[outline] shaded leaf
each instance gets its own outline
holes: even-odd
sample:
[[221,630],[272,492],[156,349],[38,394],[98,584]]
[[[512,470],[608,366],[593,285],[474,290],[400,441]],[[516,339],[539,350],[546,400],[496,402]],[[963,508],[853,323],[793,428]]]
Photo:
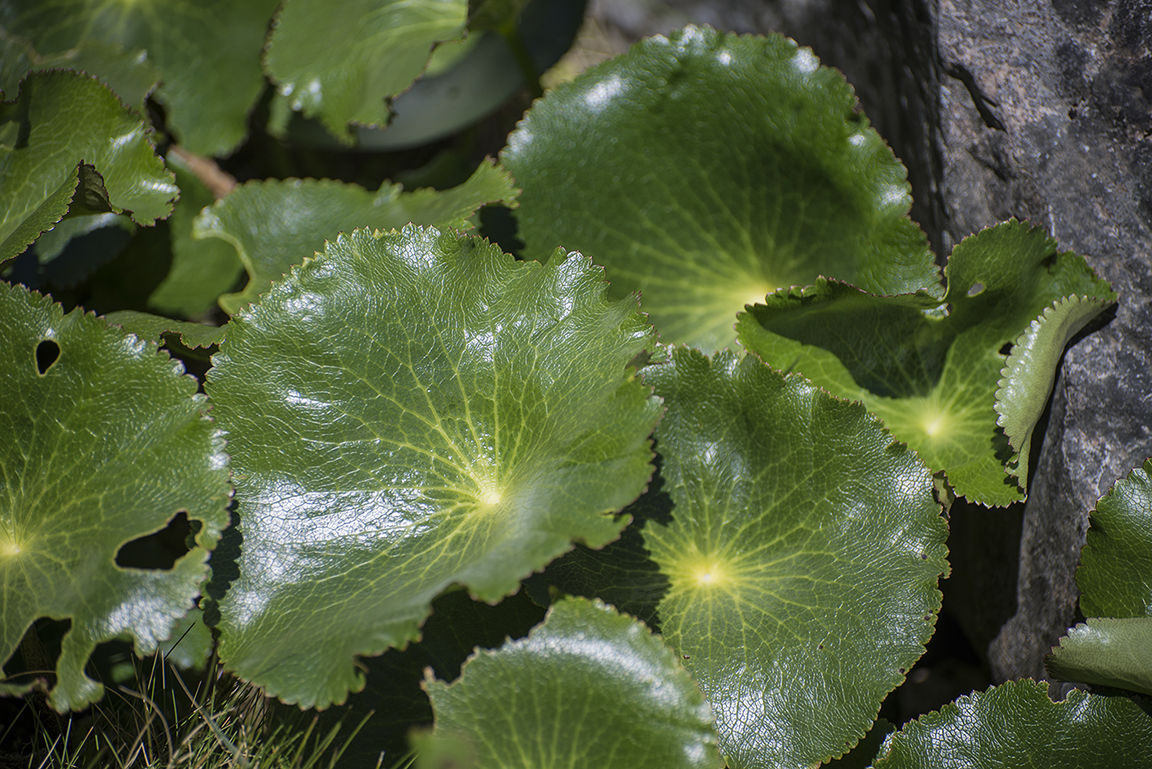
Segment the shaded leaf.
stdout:
[[[449,685],[428,677],[426,685],[433,704],[437,724],[424,750],[444,740],[455,746],[467,745],[479,766],[499,766],[507,769],[663,767],[721,767],[709,706],[671,649],[639,623],[596,600],[570,599],[554,604],[543,624],[534,629],[527,639],[510,642],[496,652],[480,652],[466,663],[459,680]],[[455,764],[426,760],[422,755],[417,767],[451,766]]]
[[357,228],[392,229],[411,223],[465,229],[476,210],[487,203],[511,203],[517,195],[507,174],[489,162],[482,163],[463,185],[444,191],[425,189],[405,193],[401,185],[384,184],[375,194],[353,184],[327,180],[266,180],[246,183],[202,213],[193,224],[194,238],[220,238],[232,244],[249,274],[249,282],[243,292],[221,296],[220,305],[231,314],[257,300],[273,283],[313,253],[323,249],[325,240]]
[[[178,0],[164,4],[162,14],[153,4],[134,2],[93,3],[88,0],[58,0],[47,4],[38,0],[18,0],[0,5],[0,26],[28,39],[41,55],[57,54],[98,43],[130,50],[144,49],[163,82],[155,96],[166,108],[166,127],[191,151],[206,155],[227,154],[236,148],[246,135],[248,115],[264,86],[259,60],[269,22],[277,0],[208,0],[204,1]],[[110,69],[90,73],[108,78]]]
[[171,334],[178,335],[183,345],[189,348],[205,348],[222,343],[227,328],[175,320],[138,311],[125,310],[109,313],[104,317],[108,323],[122,327],[127,332],[132,333],[141,339],[161,344],[165,336]]
[[1149,476],[1152,471],[1152,460],[1146,460],[1142,468],[1134,469],[1125,479],[1118,481],[1110,492],[1099,500],[1092,517],[1076,578],[1081,593],[1080,606],[1086,616],[1139,617],[1152,616],[1152,481]]
[[137,229],[136,225],[126,216],[110,213],[67,216],[50,230],[39,237],[34,245],[39,271],[45,281],[55,287],[70,288],[80,284],[96,270],[122,253]]
[[666,487],[674,502],[671,522],[647,524],[644,541],[671,585],[659,608],[662,631],[701,685],[715,712],[722,753],[731,767],[807,767],[844,754],[868,732],[884,699],[923,652],[942,600],[936,582],[946,570],[946,525],[934,500],[932,476],[912,452],[896,442],[861,405],[837,400],[797,376],[781,376],[754,357],[722,351],[710,360],[695,350],[674,349],[670,365],[646,367],[644,375],[669,408],[656,433]]
[[577,249],[605,266],[615,296],[640,290],[644,308],[665,339],[711,350],[730,345],[736,312],[781,287],[810,284],[819,275],[834,276],[883,295],[937,289],[938,273],[924,235],[907,216],[911,202],[905,169],[859,111],[854,93],[839,72],[819,65],[812,52],[781,36],[741,37],[692,26],[669,36],[643,40],[625,55],[595,67],[536,101],[500,157],[524,191],[517,217],[530,254],[539,259],[558,246]]
[[290,100],[292,108],[309,117],[318,116],[329,131],[339,139],[350,144],[354,136],[349,125],[387,125],[389,115],[388,100],[408,88],[425,69],[434,44],[458,38],[464,35],[468,8],[468,0],[350,0],[342,4],[338,14],[323,0],[286,0],[278,13],[265,58],[265,68],[281,94]]
[[70,205],[80,213],[112,212],[127,213],[136,224],[149,225],[169,214],[178,191],[148,137],[148,129],[107,88],[88,76],[62,71],[32,74],[23,84],[18,99],[0,106],[0,262],[19,254],[42,233],[52,228],[69,210]]
[[1049,673],[1060,680],[1112,687],[1152,695],[1152,616],[1129,618],[1091,618],[1068,631],[1044,662]]
[[601,273],[577,253],[543,266],[516,261],[482,240],[408,226],[401,232],[356,232],[329,243],[323,255],[307,260],[249,311],[234,318],[207,381],[215,416],[228,432],[243,536],[239,574],[220,604],[221,658],[234,671],[288,702],[322,707],[365,685],[353,656],[378,654],[414,639],[434,597],[455,582],[491,603],[516,590],[521,579],[569,549],[577,538],[596,548],[617,537],[627,520],[613,515],[639,495],[651,474],[649,434],[660,412],[659,400],[627,370],[628,361],[654,342],[633,301],[607,304]]
[[[39,616],[73,620],[56,666],[57,683],[49,698],[56,710],[80,709],[101,697],[104,687],[85,676],[84,667],[97,644],[128,633],[140,654],[155,650],[190,607],[207,572],[206,559],[227,521],[228,473],[222,438],[203,413],[204,397],[196,393],[197,383],[167,356],[78,309],[65,315],[59,305],[19,287],[0,285],[0,391],[0,433],[8,437],[0,450],[0,566],[4,615],[0,627],[0,660],[10,657],[28,628]],[[192,549],[169,570],[121,568],[115,561],[119,548],[129,541],[158,530],[180,511],[203,524]],[[0,691],[11,694],[27,690],[28,684],[4,683]]]
[[1047,697],[1047,684],[1026,680],[1006,683],[955,701],[939,710],[909,722],[888,741],[882,758],[876,762],[875,769],[984,769],[988,767],[1068,767],[1112,769],[1143,769],[1152,753],[1152,715],[1126,697],[1105,697],[1072,690],[1064,701],[1056,704]]
[[[948,288],[943,300],[925,293],[879,298],[845,283],[820,280],[811,288],[779,292],[741,314],[736,326],[741,344],[775,367],[799,372],[837,396],[860,401],[883,420],[894,436],[908,443],[934,471],[944,471],[956,494],[986,505],[1006,505],[1023,497],[1026,473],[1009,474],[1027,466],[1012,446],[1025,446],[1046,400],[1064,342],[1089,319],[1116,298],[1107,283],[1097,278],[1080,255],[1057,251],[1055,242],[1038,229],[1014,220],[985,229],[956,246],[945,271]],[[1009,417],[1012,445],[999,428],[997,408]],[[1000,350],[1012,342],[1026,349],[1011,362]],[[1024,359],[1034,367],[1027,374],[1019,370]],[[1007,365],[1006,384],[999,385]]]

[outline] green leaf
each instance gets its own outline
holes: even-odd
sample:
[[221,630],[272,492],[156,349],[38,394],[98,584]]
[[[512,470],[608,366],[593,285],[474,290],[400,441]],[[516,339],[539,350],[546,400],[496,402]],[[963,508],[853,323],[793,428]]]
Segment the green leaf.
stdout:
[[190,169],[178,153],[170,153],[166,161],[174,171],[181,194],[170,219],[172,246],[172,264],[167,276],[148,299],[149,306],[163,313],[186,317],[202,315],[215,306],[219,297],[233,289],[244,272],[244,266],[232,244],[214,238],[200,239],[193,237],[194,221],[201,211],[215,202],[215,197]]
[[120,326],[127,332],[135,334],[138,338],[160,344],[168,334],[178,335],[183,345],[191,349],[204,348],[220,344],[224,339],[226,328],[182,321],[131,310],[126,310],[109,313],[104,318],[110,324]]
[[[148,2],[93,3],[86,0],[61,0],[49,4],[35,0],[18,0],[0,5],[0,26],[30,40],[40,54],[59,54],[97,42],[127,50],[144,50],[164,83],[155,94],[166,110],[166,127],[192,152],[205,155],[229,154],[241,143],[247,132],[247,118],[264,86],[259,60],[269,22],[277,0],[219,0],[166,2],[162,9]],[[93,67],[100,78],[111,77],[112,70]],[[136,96],[118,92],[126,101]]]
[[[442,739],[469,746],[478,766],[508,769],[600,769],[604,767],[721,767],[709,706],[672,651],[640,623],[599,602],[569,599],[554,605],[545,621],[524,640],[510,642],[496,652],[480,652],[465,664],[460,679],[449,685],[428,677],[426,684],[436,717],[435,731],[424,744],[433,747]],[[455,766],[422,759],[416,767]]]
[[[228,472],[221,436],[203,414],[205,403],[194,380],[165,355],[78,309],[65,315],[59,305],[19,287],[0,285],[0,391],[0,434],[7,436],[0,451],[0,578],[4,611],[0,632],[0,659],[7,660],[36,618],[72,619],[56,668],[58,682],[49,699],[56,710],[80,709],[101,697],[103,687],[86,676],[83,668],[96,645],[125,633],[134,639],[138,653],[152,652],[190,608],[207,573],[206,558],[227,522]],[[121,568],[115,559],[124,543],[161,529],[180,511],[203,524],[191,551],[168,570]],[[29,686],[6,682],[0,690],[11,695]]]
[[138,228],[127,216],[110,213],[68,216],[38,238],[34,245],[39,267],[44,279],[54,287],[71,288],[86,280],[94,272],[123,252]]
[[1081,593],[1080,608],[1088,616],[1131,617],[1152,616],[1152,462],[1148,459],[1142,467],[1134,470],[1124,479],[1118,481],[1110,492],[1099,500],[1092,517],[1076,578]]
[[266,70],[281,94],[289,99],[293,108],[309,117],[317,116],[336,138],[351,144],[354,137],[349,125],[386,125],[389,118],[388,99],[406,90],[425,69],[434,44],[463,37],[468,9],[467,0],[348,0],[336,13],[326,0],[285,0],[277,17],[265,57]]
[[235,316],[207,381],[215,416],[228,432],[243,538],[240,573],[222,602],[220,657],[228,667],[287,702],[324,707],[365,685],[353,656],[377,654],[415,638],[434,597],[455,582],[490,603],[516,590],[520,580],[581,540],[596,548],[617,537],[627,520],[613,515],[640,494],[651,473],[649,435],[660,412],[659,401],[631,373],[627,363],[654,341],[633,300],[607,304],[601,271],[577,254],[542,265],[518,262],[482,240],[410,226],[399,232],[356,232],[329,243],[323,255],[305,261],[250,310]]
[[707,28],[689,27],[675,34],[641,41],[626,54],[590,70],[536,102],[501,156],[523,190],[518,217],[528,252],[539,259],[558,246],[577,249],[605,266],[615,296],[640,290],[644,307],[665,341],[690,344],[709,351],[732,344],[735,313],[780,287],[811,284],[818,275],[834,276],[884,295],[936,288],[938,273],[924,235],[908,217],[911,202],[905,169],[859,111],[855,95],[839,72],[819,65],[812,52],[781,36],[758,37],[726,35]]
[[[1027,462],[1013,447],[1025,447],[1049,393],[1063,344],[1092,316],[1116,299],[1107,283],[1097,278],[1080,255],[1057,251],[1055,242],[1037,228],[1012,220],[971,235],[956,246],[945,271],[949,289],[942,300],[925,293],[888,297],[874,296],[847,284],[820,280],[811,288],[779,292],[741,314],[736,326],[741,344],[774,367],[796,371],[838,396],[860,401],[882,419],[895,437],[908,443],[934,471],[944,471],[956,494],[986,505],[1006,505],[1023,497]],[[1024,349],[1011,361],[1000,350],[1012,343]],[[997,423],[1002,417],[1012,433],[1007,437]]]
[[155,90],[160,77],[143,50],[125,50],[121,46],[108,44],[93,40],[84,41],[75,48],[45,56],[38,54],[28,40],[14,36],[0,27],[0,91],[13,95],[18,94],[18,83],[31,71],[45,71],[55,69],[68,69],[93,75],[107,86],[140,115],[146,115],[145,98]]
[[328,180],[265,180],[246,183],[200,215],[192,226],[194,238],[220,238],[233,245],[250,276],[245,291],[220,297],[220,305],[231,314],[257,300],[276,281],[311,254],[323,249],[326,239],[357,228],[396,229],[409,223],[464,229],[469,227],[469,218],[485,203],[511,203],[517,194],[508,175],[489,161],[481,164],[463,185],[444,191],[424,189],[404,193],[401,185],[384,184],[375,194],[359,186]]
[[86,76],[64,71],[32,74],[23,84],[17,100],[0,105],[0,263],[19,254],[42,233],[50,229],[72,208],[81,213],[107,212],[126,213],[139,225],[150,225],[169,214],[178,191],[148,137],[148,129],[106,87]]
[[644,375],[669,408],[656,432],[666,486],[675,504],[671,522],[645,526],[644,541],[671,585],[658,610],[662,631],[709,698],[716,716],[722,752],[730,767],[807,767],[843,755],[867,733],[883,700],[923,652],[942,601],[936,583],[945,570],[947,528],[934,497],[932,476],[912,452],[896,442],[862,406],[835,399],[798,376],[782,376],[751,355],[740,360],[725,350],[710,360],[695,350],[674,349],[670,365],[645,368]]
[[211,631],[203,622],[203,611],[198,608],[193,608],[182,618],[176,622],[167,640],[159,644],[157,651],[165,661],[181,669],[202,671],[207,663],[215,644]]
[[907,724],[888,741],[883,757],[875,763],[875,769],[982,769],[986,767],[1067,767],[1113,769],[1144,769],[1152,752],[1152,717],[1136,703],[1126,697],[1105,697],[1072,690],[1063,702],[1055,703],[1047,697],[1047,685],[1029,680],[1009,682],[960,699]]
[[1045,661],[1048,672],[1060,680],[1112,687],[1152,695],[1152,616],[1131,618],[1091,618],[1069,630]]

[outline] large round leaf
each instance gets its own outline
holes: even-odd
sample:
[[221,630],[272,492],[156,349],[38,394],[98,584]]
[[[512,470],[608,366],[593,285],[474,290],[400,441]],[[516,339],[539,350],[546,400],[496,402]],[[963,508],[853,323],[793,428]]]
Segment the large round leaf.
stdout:
[[519,580],[570,548],[576,538],[598,547],[615,538],[627,519],[612,515],[639,495],[651,474],[649,436],[660,410],[659,401],[631,373],[627,364],[653,342],[651,330],[637,313],[635,300],[608,304],[600,270],[576,253],[543,265],[519,262],[483,241],[410,226],[399,232],[343,235],[320,256],[306,261],[250,311],[234,318],[208,379],[217,418],[229,433],[243,538],[239,575],[222,601],[220,656],[227,666],[287,701],[323,706],[364,685],[353,655],[378,653],[415,638],[432,599],[451,583],[462,583],[481,599],[494,601],[518,588]]
[[811,284],[818,275],[836,276],[886,295],[936,287],[937,273],[924,236],[907,215],[911,204],[905,169],[859,111],[853,91],[839,72],[819,66],[813,53],[780,36],[740,37],[692,26],[670,36],[641,41],[625,55],[594,68],[539,100],[510,140],[501,160],[524,190],[517,218],[531,254],[541,257],[556,247],[577,248],[607,268],[614,292],[643,291],[643,305],[665,340],[715,349],[732,343],[735,313],[780,287]]
[[1109,285],[1094,274],[1081,255],[1058,251],[1056,243],[1039,228],[1013,220],[983,230],[957,244],[946,267],[947,293],[942,299],[923,293],[892,297],[876,296],[846,283],[820,280],[811,288],[780,291],[741,314],[736,326],[741,344],[774,367],[797,371],[837,396],[858,400],[879,417],[898,439],[908,442],[934,471],[944,471],[957,494],[986,505],[1006,505],[1023,498],[1030,436],[1050,393],[1057,362],[1068,339],[1116,298]]
[[1152,617],[1152,463],[1149,459],[1142,468],[1135,469],[1124,479],[1118,481],[1110,492],[1098,501],[1081,555],[1081,562],[1076,577],[1081,593],[1080,604],[1085,616],[1122,617]]
[[[156,348],[77,310],[64,315],[61,307],[20,287],[0,286],[0,435],[6,436],[0,447],[0,601],[0,660],[8,660],[30,625],[39,617],[72,620],[55,670],[58,680],[49,700],[57,710],[79,709],[101,697],[103,687],[85,676],[84,667],[97,644],[127,632],[141,653],[153,651],[190,607],[207,572],[206,558],[227,522],[228,476],[222,438],[203,414],[205,404],[194,380]],[[144,570],[118,567],[116,555],[123,544],[161,529],[180,511],[202,524],[193,549],[168,570]],[[0,687],[3,693],[19,692],[28,686],[9,683]]]
[[[460,680],[448,685],[429,677],[427,684],[437,722],[433,733],[417,742],[423,753],[434,751],[436,741],[448,740],[465,745],[476,766],[509,769],[630,769],[634,767],[687,768],[721,767],[709,706],[671,649],[638,622],[598,602],[570,598],[553,606],[546,620],[525,639],[508,643],[496,652],[480,652],[465,664]],[[459,766],[424,760],[417,767]]]
[[[95,0],[16,0],[0,4],[0,26],[29,39],[40,54],[52,54],[80,47],[92,40],[129,49],[144,49],[164,82],[155,95],[166,107],[166,125],[189,150],[206,155],[226,154],[236,148],[247,133],[247,117],[264,86],[259,57],[276,0],[176,0],[159,4],[148,2],[99,2]],[[90,66],[91,74],[105,78],[110,71]]]
[[1062,703],[1049,700],[1046,684],[1027,680],[1006,683],[960,699],[905,725],[887,743],[875,769],[985,769],[989,767],[1076,767],[1080,769],[1145,769],[1152,754],[1152,716],[1144,708],[1126,697],[1106,697],[1073,690]]
[[149,225],[169,214],[178,191],[149,139],[147,127],[103,85],[86,75],[64,71],[34,73],[24,80],[18,97],[11,103],[0,102],[0,262],[21,252],[43,232],[55,225],[69,210],[70,205],[81,205],[89,209],[128,213],[137,224]]
[[675,504],[671,523],[649,522],[644,531],[646,545],[671,584],[658,609],[662,633],[684,658],[714,707],[722,751],[731,767],[806,767],[842,755],[867,733],[886,694],[901,682],[930,637],[941,600],[936,581],[945,570],[947,528],[933,494],[932,476],[914,454],[896,442],[861,405],[837,400],[797,376],[782,376],[751,355],[740,361],[725,350],[710,360],[694,350],[676,349],[670,365],[645,368],[645,375],[669,408],[656,433],[666,487]]

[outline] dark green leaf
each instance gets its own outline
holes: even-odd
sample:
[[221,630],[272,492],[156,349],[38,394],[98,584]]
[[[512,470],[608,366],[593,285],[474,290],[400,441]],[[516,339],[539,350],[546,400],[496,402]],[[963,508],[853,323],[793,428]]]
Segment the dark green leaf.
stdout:
[[118,326],[144,340],[161,343],[167,334],[177,334],[187,348],[204,348],[220,344],[224,338],[227,328],[175,320],[138,311],[126,310],[109,313],[105,316],[106,322]]
[[1076,577],[1081,592],[1080,607],[1087,616],[1136,617],[1152,616],[1152,464],[1150,459],[1117,483],[1109,493],[1098,501],[1081,555],[1081,561]]
[[1091,618],[1069,630],[1046,660],[1046,667],[1053,676],[1062,680],[1118,688],[1152,695],[1152,616],[1129,618]]

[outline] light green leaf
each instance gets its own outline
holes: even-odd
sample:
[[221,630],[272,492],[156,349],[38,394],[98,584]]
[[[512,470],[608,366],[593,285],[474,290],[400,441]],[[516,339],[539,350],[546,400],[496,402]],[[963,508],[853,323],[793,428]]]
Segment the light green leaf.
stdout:
[[[28,39],[41,55],[61,54],[96,43],[137,51],[143,48],[164,83],[155,94],[166,110],[166,126],[189,151],[205,155],[228,154],[246,137],[248,115],[264,86],[259,60],[270,18],[277,0],[203,0],[178,0],[158,6],[148,2],[95,2],[91,0],[58,0],[48,3],[37,0],[17,0],[0,5],[0,27]],[[88,61],[98,77],[112,77],[115,70],[96,66]],[[127,100],[135,98],[135,91],[120,95]]]
[[210,630],[204,623],[202,609],[193,608],[173,626],[168,639],[159,644],[157,651],[164,661],[181,669],[202,671],[211,655],[215,643]]
[[[837,396],[860,401],[882,419],[895,437],[908,443],[934,471],[944,471],[956,494],[986,505],[1006,505],[1023,497],[1026,473],[1009,474],[1027,466],[1012,446],[1025,447],[1049,391],[1063,345],[1088,319],[1116,299],[1108,284],[1095,276],[1082,257],[1070,252],[1057,253],[1055,242],[1038,229],[1013,220],[969,236],[955,248],[945,271],[949,289],[942,300],[925,293],[891,297],[874,296],[847,284],[821,280],[812,288],[779,292],[741,314],[736,326],[741,344],[775,367],[799,372]],[[1015,362],[1007,360],[1001,349],[1013,342],[1025,348]],[[1006,414],[1013,445],[999,427],[997,409]],[[1034,367],[1027,374],[1019,369],[1023,361]]]
[[[206,558],[228,520],[228,470],[221,437],[203,413],[205,404],[194,380],[165,355],[78,309],[65,315],[59,305],[19,287],[0,285],[0,392],[0,434],[7,436],[0,450],[0,581],[4,611],[0,629],[0,660],[7,660],[36,618],[72,619],[56,668],[58,681],[49,698],[56,710],[80,709],[101,697],[104,687],[85,676],[84,667],[96,645],[126,633],[134,639],[138,654],[152,652],[190,608],[207,573]],[[161,529],[180,511],[202,524],[194,547],[169,570],[122,569],[115,560],[123,544]],[[16,694],[29,687],[0,683],[0,692]]]
[[1045,661],[1048,672],[1060,680],[1112,687],[1152,695],[1152,616],[1129,618],[1091,618],[1069,630]]
[[666,341],[690,344],[709,351],[732,344],[735,313],[779,288],[812,283],[818,275],[834,276],[883,295],[937,289],[938,273],[924,235],[907,216],[911,202],[905,169],[859,111],[855,95],[839,72],[819,65],[812,52],[785,38],[726,35],[707,28],[689,27],[675,34],[641,41],[626,54],[590,70],[536,102],[501,156],[523,190],[518,218],[529,253],[539,259],[558,246],[577,249],[604,265],[616,296],[640,290],[644,308]]
[[1010,682],[961,698],[937,711],[908,723],[888,741],[882,758],[876,762],[875,769],[986,769],[990,767],[1076,767],[1080,769],[1144,769],[1152,752],[1152,715],[1126,697],[1105,697],[1072,690],[1063,702],[1054,703],[1047,697],[1047,684],[1026,680]]
[[646,367],[644,375],[669,407],[656,432],[666,489],[675,503],[668,525],[649,521],[643,532],[646,545],[670,584],[658,610],[662,632],[700,684],[715,711],[721,748],[729,767],[808,767],[843,755],[867,733],[883,700],[923,652],[942,601],[936,583],[946,570],[946,525],[935,500],[931,474],[910,450],[895,441],[861,405],[837,400],[797,376],[782,376],[755,358],[721,351],[711,361],[695,350],[674,349],[670,365]]
[[[654,767],[663,769],[721,767],[707,702],[672,650],[640,623],[599,602],[571,599],[553,605],[546,620],[525,639],[508,643],[495,652],[481,651],[464,665],[460,679],[447,685],[429,676],[426,683],[436,717],[435,731],[424,744],[433,747],[441,740],[469,746],[478,766],[508,769],[596,769]],[[425,768],[456,765],[421,760],[416,766]]]
[[277,17],[265,57],[266,70],[281,94],[289,98],[292,107],[310,117],[317,116],[336,138],[351,144],[354,136],[349,125],[386,125],[389,117],[388,99],[406,90],[425,69],[434,44],[463,37],[468,9],[467,0],[350,0],[341,4],[338,14],[325,0],[285,0]]
[[148,299],[149,306],[163,313],[185,317],[200,316],[216,305],[218,298],[233,289],[244,272],[244,266],[232,244],[214,238],[204,239],[193,238],[193,222],[202,210],[215,202],[215,197],[195,175],[178,153],[169,153],[167,163],[175,172],[181,195],[170,219],[172,246],[172,264],[167,276]]
[[220,327],[175,320],[138,311],[125,310],[109,313],[105,316],[105,320],[110,324],[122,327],[127,332],[135,334],[138,338],[160,344],[163,340],[164,336],[170,334],[178,335],[185,346],[192,349],[209,347],[220,344],[224,339],[227,326]]
[[519,581],[581,540],[596,548],[616,538],[628,519],[613,515],[639,495],[651,474],[649,435],[662,407],[627,365],[654,341],[633,300],[608,304],[601,272],[578,254],[540,264],[517,262],[483,240],[409,226],[401,232],[344,234],[274,287],[252,310],[235,316],[207,381],[215,416],[228,432],[242,535],[239,575],[221,602],[221,658],[226,666],[287,702],[323,707],[365,684],[353,657],[380,653],[414,639],[434,597],[456,582],[481,599],[492,602],[518,589]]
[[194,238],[220,238],[233,245],[250,276],[245,291],[220,297],[220,305],[231,314],[257,300],[276,281],[311,254],[322,250],[326,240],[357,228],[396,229],[410,223],[462,229],[470,227],[469,218],[485,203],[511,203],[517,194],[508,175],[490,162],[483,162],[463,185],[444,191],[425,189],[404,193],[401,185],[384,184],[375,194],[359,186],[328,180],[266,180],[246,183],[202,213],[193,224]]
[[143,50],[126,50],[121,46],[93,40],[83,41],[75,48],[45,56],[38,54],[28,40],[12,35],[0,26],[0,91],[13,96],[19,92],[18,83],[31,71],[46,71],[56,69],[68,69],[94,76],[108,87],[141,116],[146,115],[145,98],[155,90],[160,77]]
[[1142,467],[1134,470],[1124,479],[1118,481],[1110,492],[1099,500],[1092,517],[1076,578],[1081,593],[1080,608],[1088,616],[1129,617],[1152,617],[1152,466],[1152,460],[1147,460]]
[[139,225],[150,225],[169,214],[178,191],[150,141],[147,128],[107,88],[88,76],[62,71],[32,74],[24,83],[15,102],[0,103],[0,262],[21,253],[34,239],[57,223],[71,208],[77,213],[107,212],[126,213]]

